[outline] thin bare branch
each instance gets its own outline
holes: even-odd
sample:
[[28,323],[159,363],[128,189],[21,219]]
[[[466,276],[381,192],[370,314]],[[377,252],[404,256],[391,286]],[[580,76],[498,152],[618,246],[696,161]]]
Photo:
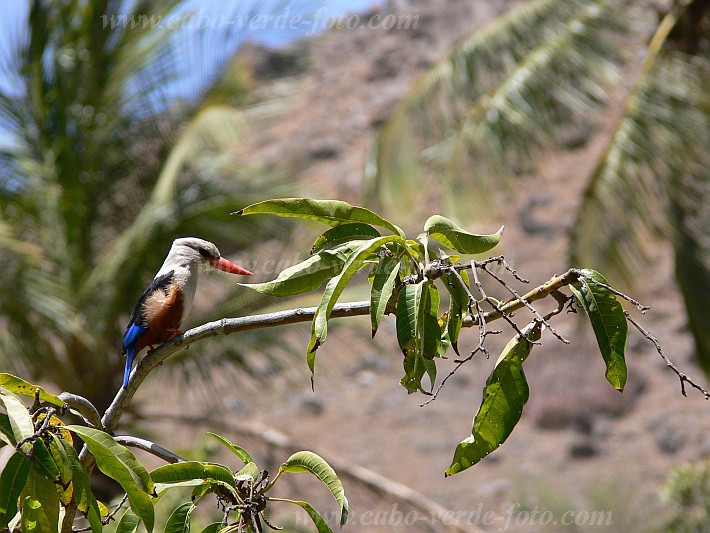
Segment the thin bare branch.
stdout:
[[88,424],[98,429],[104,430],[101,422],[101,418],[95,406],[90,401],[83,397],[78,395],[66,392],[64,392],[58,395],[59,399],[68,405],[69,408],[79,413]]
[[685,382],[702,393],[706,400],[710,399],[710,394],[708,390],[698,385],[690,378],[676,367],[664,353],[660,345],[659,341],[646,330],[624,309],[624,313],[631,324],[635,326],[638,331],[647,339],[653,343],[658,353],[666,364],[678,377],[680,381],[682,395],[687,397],[685,386]]
[[127,436],[115,436],[114,440],[120,444],[127,446],[134,447],[145,451],[155,456],[160,458],[169,463],[174,463],[187,461],[184,458],[159,445],[147,440],[141,438],[125,435]]

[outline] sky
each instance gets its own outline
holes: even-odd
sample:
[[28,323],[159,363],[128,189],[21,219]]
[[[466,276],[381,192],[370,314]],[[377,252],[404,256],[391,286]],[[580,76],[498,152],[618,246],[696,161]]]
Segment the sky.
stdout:
[[[189,44],[183,53],[191,55],[182,62],[186,65],[200,65],[191,75],[193,79],[168,88],[169,94],[180,97],[193,95],[195,84],[210,78],[225,58],[231,55],[241,42],[248,40],[274,47],[283,46],[299,38],[323,31],[323,19],[362,11],[373,5],[384,2],[381,0],[318,0],[314,1],[298,0],[185,0],[176,13],[182,15],[190,13],[196,21],[219,26],[216,31],[232,35],[221,42],[230,44],[216,49],[212,49]],[[0,57],[4,57],[11,43],[26,23],[30,0],[0,0]],[[201,30],[193,28],[179,29],[175,37],[180,42],[201,41],[194,36]],[[12,80],[4,78],[0,69],[0,91],[8,93],[17,89],[11,86]],[[250,9],[261,17],[253,28],[248,27],[249,17]],[[0,122],[0,146],[8,141],[6,130]],[[301,25],[291,24],[291,28],[287,27],[288,21],[296,21],[298,16],[302,21]],[[266,22],[264,16],[272,15],[272,22]],[[314,16],[321,22],[313,24]],[[238,30],[239,23],[245,25]],[[279,5],[287,6],[276,8],[272,7]]]

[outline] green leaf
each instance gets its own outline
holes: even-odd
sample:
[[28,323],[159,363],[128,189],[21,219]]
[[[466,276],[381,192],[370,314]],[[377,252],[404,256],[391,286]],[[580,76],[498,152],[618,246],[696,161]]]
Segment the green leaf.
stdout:
[[17,513],[17,505],[20,494],[25,486],[30,470],[30,461],[22,452],[16,451],[10,458],[0,474],[0,528],[4,528]]
[[22,506],[22,514],[21,529],[22,533],[50,533],[57,531],[56,524],[52,530],[49,520],[41,502],[29,496],[24,498]]
[[309,516],[312,520],[317,529],[318,533],[333,533],[331,529],[323,518],[311,505],[306,502],[287,499],[279,499],[275,501],[281,501],[291,503],[299,506],[306,511]]
[[115,533],[135,533],[141,521],[139,517],[128,508],[120,520]]
[[372,334],[373,338],[383,317],[392,294],[400,267],[400,261],[398,257],[387,256],[375,266],[375,273],[372,284],[370,311]]
[[4,404],[10,423],[15,441],[18,443],[25,439],[30,438],[34,433],[34,425],[27,409],[23,403],[13,395],[0,393],[0,401]]
[[150,476],[143,466],[128,449],[118,443],[108,434],[99,430],[82,426],[69,425],[65,428],[81,437],[95,458],[98,468],[105,474],[118,482],[127,494],[130,505],[133,510],[142,520],[149,532],[153,531],[154,523],[154,508],[150,496],[155,495],[155,488]]
[[192,502],[188,502],[175,509],[170,516],[165,526],[164,533],[189,533],[190,529],[190,514],[195,507]]
[[0,413],[0,440],[12,446],[16,446],[16,442],[14,437],[14,433],[8,415],[4,413]]
[[235,484],[232,472],[227,468],[222,465],[195,461],[187,461],[166,465],[159,467],[151,472],[152,479],[157,483],[177,483],[195,480],[210,481],[214,480],[223,482],[234,488]]
[[31,470],[21,497],[26,502],[28,497],[31,501],[39,503],[40,507],[34,506],[31,511],[35,515],[31,521],[36,525],[33,529],[30,523],[27,524],[31,531],[56,533],[58,529],[59,519],[59,500],[56,485],[35,470]]
[[419,314],[416,325],[418,340],[418,345],[417,352],[427,359],[432,359],[438,355],[441,341],[441,328],[438,322],[439,294],[433,283],[426,283],[421,292],[421,301],[419,305]]
[[445,217],[438,215],[434,215],[427,220],[424,227],[425,232],[443,245],[460,253],[471,254],[477,254],[487,252],[498,244],[501,238],[503,231],[503,227],[496,233],[488,235],[480,235],[469,233]]
[[[114,458],[108,466],[118,472],[125,471],[129,473],[132,480],[144,493],[154,496],[156,492],[150,475],[143,465],[137,460],[130,450],[117,442],[107,433],[93,428],[75,425],[69,425],[64,427],[82,438],[91,452],[97,459],[97,466],[101,467],[100,460],[106,458]],[[114,461],[121,464],[114,466]],[[103,472],[111,477],[111,473]]]
[[277,278],[269,282],[259,283],[241,283],[240,285],[270,296],[281,297],[306,293],[315,290],[327,280],[338,274],[342,269],[344,261],[340,256],[326,252],[322,252],[308,258],[304,261],[282,271]]
[[17,394],[34,398],[36,390],[39,390],[39,397],[42,402],[58,407],[62,407],[65,402],[64,402],[56,396],[48,393],[41,387],[33,385],[18,377],[7,373],[0,373],[0,387]]
[[[470,467],[495,450],[506,440],[521,417],[523,407],[529,396],[529,390],[522,366],[532,348],[532,344],[520,336],[515,336],[504,349],[486,383],[483,393],[482,403],[475,417],[471,436],[463,441],[457,446],[451,466],[446,470],[446,476],[451,476]],[[539,322],[522,330],[533,341],[540,338],[541,328]]]
[[234,475],[235,479],[238,480],[249,478],[255,481],[257,480],[260,474],[260,471],[257,465],[253,462],[249,462],[240,470]]
[[208,434],[220,442],[224,446],[228,449],[238,457],[246,464],[254,461],[250,454],[243,448],[231,442],[226,438],[211,432],[208,432]]
[[424,282],[419,282],[421,283],[404,285],[399,293],[397,304],[396,319],[397,338],[400,347],[404,353],[414,348],[416,343],[416,321],[419,313],[418,308],[421,298],[421,293]]
[[312,254],[327,248],[330,248],[356,240],[367,240],[380,237],[381,233],[370,225],[361,223],[344,223],[328,230],[321,235],[315,242],[311,250]]
[[583,276],[572,284],[571,289],[577,300],[586,312],[589,318],[601,352],[606,365],[606,378],[619,392],[623,391],[627,378],[627,369],[624,356],[628,333],[628,324],[621,305],[610,291],[594,283],[595,280],[607,285],[607,280],[595,270],[581,270]]
[[53,460],[58,469],[59,479],[60,484],[65,488],[72,481],[72,467],[63,445],[61,444],[60,437],[53,435],[48,449]]
[[327,322],[334,306],[353,275],[363,267],[368,259],[379,249],[387,243],[399,243],[404,244],[402,237],[396,236],[386,236],[366,241],[359,245],[346,261],[342,271],[339,275],[331,279],[327,284],[312,323],[312,337],[308,348],[307,361],[312,374],[314,373],[315,355],[316,349],[327,339]]
[[445,284],[450,295],[450,301],[447,324],[447,331],[450,343],[457,355],[460,355],[457,344],[459,336],[463,323],[463,315],[468,309],[469,298],[468,293],[464,285],[467,281],[467,272],[463,271],[460,273],[461,279],[453,273],[447,273],[444,277]]
[[101,533],[102,527],[100,513],[96,499],[92,493],[88,475],[84,469],[73,446],[63,439],[53,435],[54,441],[63,448],[72,472],[72,498],[76,504],[78,509],[86,515],[91,527],[92,533]]
[[60,481],[59,469],[43,440],[38,438],[33,443],[33,448],[32,461],[35,469],[49,480],[53,482]]
[[341,526],[347,522],[349,511],[349,505],[342,484],[337,475],[327,462],[315,453],[307,451],[302,451],[294,454],[284,463],[280,466],[280,472],[310,472],[321,480],[329,489],[331,493],[340,507],[340,522]]
[[237,215],[245,215],[262,213],[278,215],[284,217],[294,217],[319,221],[335,227],[342,223],[356,222],[383,227],[403,237],[404,235],[401,229],[367,209],[351,205],[345,202],[337,200],[319,200],[300,198],[285,198],[265,201],[253,204],[235,213]]

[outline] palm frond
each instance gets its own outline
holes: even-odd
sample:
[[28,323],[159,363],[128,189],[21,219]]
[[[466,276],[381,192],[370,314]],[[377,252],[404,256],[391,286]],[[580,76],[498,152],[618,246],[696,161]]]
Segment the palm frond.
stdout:
[[703,181],[692,176],[701,167],[708,141],[707,114],[702,108],[702,75],[700,67],[683,54],[665,51],[658,57],[627,100],[624,113],[603,156],[596,167],[586,191],[572,234],[569,254],[573,263],[605,270],[613,278],[631,281],[653,257],[651,248],[661,235],[673,241],[688,232],[678,227],[678,218],[669,216],[672,205],[687,205],[692,196],[700,193],[696,187]]
[[541,146],[556,143],[568,129],[582,123],[606,101],[608,88],[617,78],[617,67],[622,58],[620,39],[627,34],[618,2],[607,0],[585,2],[568,0],[552,1],[537,0],[523,4],[475,34],[421,78],[400,104],[384,127],[368,162],[366,172],[382,193],[384,204],[409,211],[422,190],[431,195],[432,188],[421,186],[424,181],[444,183],[433,188],[444,195],[443,203],[467,211],[479,211],[492,204],[486,200],[486,192],[493,182],[499,182],[527,164],[533,151]]

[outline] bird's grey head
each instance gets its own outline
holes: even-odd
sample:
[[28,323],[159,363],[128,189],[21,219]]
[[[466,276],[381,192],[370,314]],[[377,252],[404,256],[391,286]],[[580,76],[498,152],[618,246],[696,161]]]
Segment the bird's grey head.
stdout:
[[199,238],[190,237],[176,239],[173,243],[169,253],[161,269],[157,275],[161,275],[176,269],[188,269],[190,275],[196,274],[201,270],[211,267],[229,273],[241,275],[253,275],[251,272],[221,257],[219,250],[213,243]]
[[221,255],[216,245],[208,241],[193,237],[175,239],[171,248],[165,263],[175,266],[197,267],[201,269],[207,268],[212,263],[220,259]]

